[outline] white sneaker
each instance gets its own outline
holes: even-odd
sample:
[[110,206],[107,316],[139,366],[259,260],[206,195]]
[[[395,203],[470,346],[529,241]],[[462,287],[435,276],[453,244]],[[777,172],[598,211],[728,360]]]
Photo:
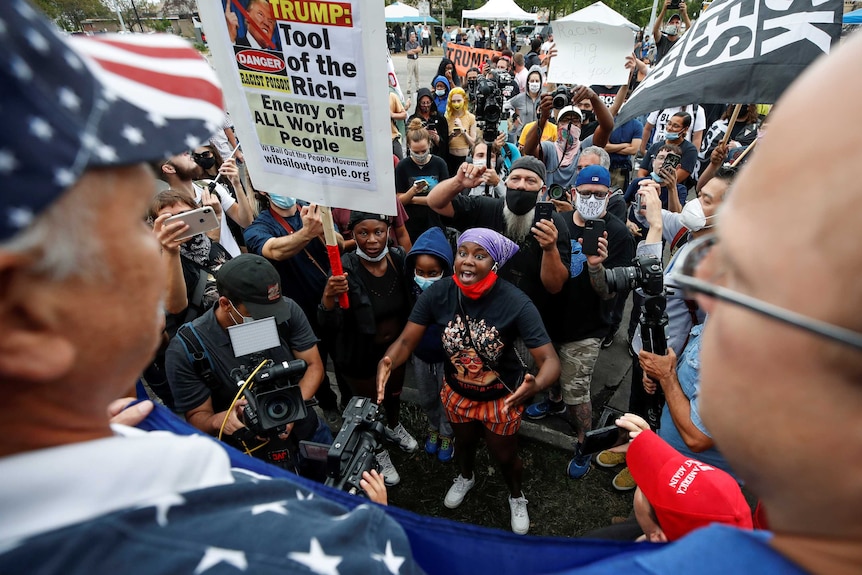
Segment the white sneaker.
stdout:
[[528,533],[530,525],[529,516],[527,510],[527,499],[523,496],[514,499],[510,496],[508,499],[510,507],[511,517],[511,526],[514,533],[523,535]]
[[417,440],[411,436],[401,423],[398,423],[393,430],[386,426],[384,428],[386,437],[390,441],[398,445],[401,450],[410,453],[417,451],[419,446]]
[[376,454],[376,459],[380,469],[380,474],[383,476],[385,485],[388,487],[394,486],[400,483],[400,476],[392,462],[388,451],[384,450]]
[[447,508],[454,509],[458,507],[463,501],[465,496],[475,484],[475,476],[468,480],[459,474],[445,496],[444,504]]

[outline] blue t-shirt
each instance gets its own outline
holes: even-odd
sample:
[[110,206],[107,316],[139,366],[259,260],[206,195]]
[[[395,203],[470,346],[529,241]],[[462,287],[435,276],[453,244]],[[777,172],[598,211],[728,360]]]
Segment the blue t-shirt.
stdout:
[[[316,318],[316,309],[321,299],[330,271],[330,266],[325,244],[316,237],[306,245],[304,250],[285,260],[280,261],[270,260],[280,274],[283,295],[295,301],[303,310],[309,318]],[[264,210],[244,231],[244,238],[249,252],[263,256],[263,246],[269,239],[286,236],[290,233],[275,219],[269,210]],[[295,232],[303,227],[299,209],[297,209],[296,215],[284,218]],[[315,319],[309,319],[314,323]]]
[[[690,418],[695,427],[707,436],[712,436],[703,424],[699,411],[700,366],[701,335],[706,322],[692,327],[689,340],[677,364],[677,376],[681,389],[690,402]],[[662,413],[659,436],[675,449],[684,455],[714,466],[734,475],[733,471],[723,455],[714,447],[698,453],[693,452],[686,444],[675,425],[671,415],[669,406],[665,406]]]
[[[632,119],[624,123],[614,129],[609,138],[609,143],[613,144],[630,143],[633,139],[642,137],[643,131],[643,125],[638,119]],[[617,168],[625,164],[630,162],[630,155],[613,153],[609,154],[611,161],[611,168]]]

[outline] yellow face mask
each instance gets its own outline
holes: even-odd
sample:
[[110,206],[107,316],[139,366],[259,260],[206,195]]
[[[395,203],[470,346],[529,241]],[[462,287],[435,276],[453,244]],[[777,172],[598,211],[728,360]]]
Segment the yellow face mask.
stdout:
[[452,108],[456,110],[460,110],[463,106],[463,102],[457,102],[459,103],[453,102],[452,101],[451,106]]

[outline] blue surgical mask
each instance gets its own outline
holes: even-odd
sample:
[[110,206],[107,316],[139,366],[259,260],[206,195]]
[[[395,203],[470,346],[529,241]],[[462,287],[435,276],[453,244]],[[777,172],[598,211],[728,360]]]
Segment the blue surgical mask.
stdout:
[[295,198],[271,194],[270,193],[269,198],[271,203],[278,207],[282,209],[290,209],[296,205],[296,200]]
[[[255,321],[254,318],[242,315],[232,302],[230,302],[231,307],[237,314],[242,319],[242,323],[250,323]],[[240,325],[233,316],[229,314],[229,316],[236,325]]]
[[681,133],[677,132],[666,132],[666,140],[673,141],[677,140],[681,137]]
[[442,279],[442,275],[434,277],[424,277],[415,273],[414,278],[415,283],[419,286],[422,291],[424,291],[434,283]]

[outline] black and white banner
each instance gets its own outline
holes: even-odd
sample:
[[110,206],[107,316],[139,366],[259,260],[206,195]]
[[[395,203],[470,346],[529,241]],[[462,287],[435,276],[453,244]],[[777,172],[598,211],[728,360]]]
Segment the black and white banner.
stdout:
[[828,54],[840,35],[843,7],[842,0],[716,0],[704,11],[689,31],[683,35],[635,91],[621,110],[616,120],[618,125],[634,117],[667,107],[699,103],[774,103],[791,83],[819,56]]

